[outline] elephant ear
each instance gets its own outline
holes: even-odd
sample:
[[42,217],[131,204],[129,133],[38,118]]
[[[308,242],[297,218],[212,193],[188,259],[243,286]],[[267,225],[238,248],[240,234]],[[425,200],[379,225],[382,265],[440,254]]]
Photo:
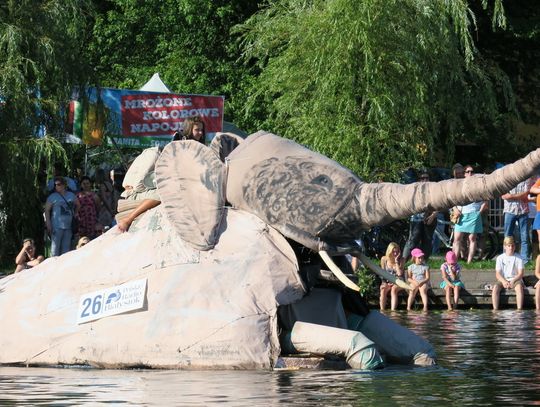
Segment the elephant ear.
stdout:
[[208,250],[214,247],[218,239],[217,233],[224,207],[224,196],[225,166],[217,157],[211,149],[193,140],[187,141],[175,141],[168,144],[164,149],[156,164],[155,170],[157,187],[163,211],[182,239],[196,249],[201,250]]
[[210,147],[219,158],[224,162],[226,157],[241,143],[245,140],[241,137],[232,133],[224,133],[218,132],[211,142]]

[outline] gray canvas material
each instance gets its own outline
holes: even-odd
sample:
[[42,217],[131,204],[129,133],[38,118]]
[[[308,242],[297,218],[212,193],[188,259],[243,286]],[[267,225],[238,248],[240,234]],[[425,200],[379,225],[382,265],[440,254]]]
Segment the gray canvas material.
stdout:
[[[227,209],[228,225],[222,225],[220,241],[212,251],[197,251],[178,238],[174,229],[159,206],[144,214],[132,232],[120,233],[115,228],[80,249],[55,258],[49,258],[41,266],[0,279],[0,318],[4,334],[0,335],[0,364],[13,363],[56,365],[88,363],[100,367],[150,366],[164,368],[205,369],[271,369],[280,354],[277,321],[277,307],[300,299],[305,294],[294,253],[285,239],[254,216],[243,211]],[[115,315],[80,325],[76,323],[81,295],[134,280],[147,278],[146,306],[143,310]]]
[[193,140],[171,142],[166,146],[157,162],[155,171],[158,190],[164,213],[183,239],[197,249],[202,250],[208,250],[214,247],[218,238],[217,231],[225,204],[224,188],[225,176],[225,167],[211,149]]

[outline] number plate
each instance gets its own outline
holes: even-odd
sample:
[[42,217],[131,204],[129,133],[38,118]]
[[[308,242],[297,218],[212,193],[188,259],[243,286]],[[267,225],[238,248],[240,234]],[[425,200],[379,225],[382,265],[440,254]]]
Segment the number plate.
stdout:
[[82,295],[79,303],[77,325],[105,317],[143,308],[145,298],[147,279],[142,279],[86,294]]

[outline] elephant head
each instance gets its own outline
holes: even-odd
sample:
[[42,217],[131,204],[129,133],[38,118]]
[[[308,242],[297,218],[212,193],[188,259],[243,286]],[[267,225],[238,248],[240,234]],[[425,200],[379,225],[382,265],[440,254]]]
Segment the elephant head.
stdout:
[[[289,238],[315,251],[355,251],[354,241],[363,230],[428,210],[439,210],[466,203],[493,198],[504,193],[535,172],[540,165],[540,148],[524,158],[489,175],[470,177],[466,179],[416,183],[407,185],[388,183],[365,183],[349,170],[330,159],[291,141],[260,130],[241,142],[236,138],[229,143],[222,135],[215,141],[211,149],[196,143],[172,142],[165,148],[156,166],[158,190],[167,209],[168,217],[176,226],[181,237],[200,250],[211,249],[219,237],[215,232],[221,220],[222,209],[227,202],[234,208],[241,209],[254,214]],[[221,145],[228,151],[234,149],[222,162],[213,151],[222,151]]]

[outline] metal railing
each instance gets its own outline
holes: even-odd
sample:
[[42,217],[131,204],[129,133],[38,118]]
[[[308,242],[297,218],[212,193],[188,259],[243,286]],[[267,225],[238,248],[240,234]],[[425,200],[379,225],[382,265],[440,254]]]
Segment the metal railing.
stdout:
[[497,198],[489,201],[489,210],[488,215],[489,225],[498,232],[504,232],[504,219],[503,215],[504,203],[502,198]]

